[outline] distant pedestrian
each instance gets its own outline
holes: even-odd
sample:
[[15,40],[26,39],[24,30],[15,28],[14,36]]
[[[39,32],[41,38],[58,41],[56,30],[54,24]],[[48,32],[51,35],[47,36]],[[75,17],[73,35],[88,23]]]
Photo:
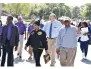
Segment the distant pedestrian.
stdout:
[[[27,34],[27,39],[28,39],[31,33],[34,29],[34,26],[33,25],[34,21],[33,21],[29,24]],[[30,45],[29,48],[28,52],[30,56],[29,55],[28,61],[31,60],[33,55],[32,48]]]
[[1,40],[2,36],[1,37],[3,26],[2,25],[2,21],[0,19],[0,58],[1,56],[2,51],[1,49],[2,47],[1,42],[2,38]]
[[22,20],[22,19],[21,15],[19,18],[18,16],[18,21],[15,25],[18,27],[19,31],[19,43],[18,52],[17,54],[21,60],[22,57],[22,51],[23,47],[24,35],[25,33],[25,41],[26,39],[26,27]]
[[81,35],[79,41],[80,39],[80,46],[82,53],[82,57],[85,58],[87,57],[88,49],[89,39],[88,35],[89,31],[88,28],[88,24],[86,22],[82,22],[81,25],[81,29],[80,27],[81,33]]

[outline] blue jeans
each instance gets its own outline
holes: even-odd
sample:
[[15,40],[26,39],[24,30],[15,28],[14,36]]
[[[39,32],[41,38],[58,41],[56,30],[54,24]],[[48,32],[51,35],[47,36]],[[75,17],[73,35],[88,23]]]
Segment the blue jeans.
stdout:
[[85,53],[85,58],[87,56],[88,50],[88,41],[80,41],[80,46],[82,53]]

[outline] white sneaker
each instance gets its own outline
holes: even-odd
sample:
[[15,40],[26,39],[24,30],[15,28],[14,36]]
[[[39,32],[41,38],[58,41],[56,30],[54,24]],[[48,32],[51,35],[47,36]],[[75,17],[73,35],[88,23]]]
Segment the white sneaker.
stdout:
[[56,61],[54,61],[54,62],[49,65],[51,66],[55,66]]
[[60,57],[57,55],[56,59],[57,58],[59,61]]
[[85,54],[83,52],[82,54],[82,58],[85,58]]

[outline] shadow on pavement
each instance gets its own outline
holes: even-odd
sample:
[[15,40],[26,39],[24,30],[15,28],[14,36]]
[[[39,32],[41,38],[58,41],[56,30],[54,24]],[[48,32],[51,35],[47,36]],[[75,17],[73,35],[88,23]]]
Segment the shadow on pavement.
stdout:
[[26,60],[22,59],[24,60],[20,59],[18,58],[20,57],[16,57],[14,60],[14,63],[17,64],[20,62],[24,62]]
[[34,59],[32,60],[26,60],[26,62],[33,63],[34,65],[35,61]]
[[80,61],[87,64],[91,64],[91,60],[84,58]]

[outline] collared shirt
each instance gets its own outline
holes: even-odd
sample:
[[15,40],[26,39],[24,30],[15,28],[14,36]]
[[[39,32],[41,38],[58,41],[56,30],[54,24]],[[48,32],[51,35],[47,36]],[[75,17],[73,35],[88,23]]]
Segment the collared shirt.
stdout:
[[21,23],[19,23],[19,22],[14,25],[18,26],[19,32],[19,34],[24,34],[25,30],[26,32],[26,28],[25,24]]
[[0,24],[0,36],[2,34],[2,30],[3,28]]
[[[52,24],[52,38],[56,38],[57,37],[60,30],[62,26],[62,25],[59,21],[55,20]],[[46,23],[43,29],[46,33],[46,34],[49,39],[49,34],[51,22],[49,21],[50,22]]]
[[9,39],[10,41],[11,33],[12,24],[9,24],[7,25],[8,29],[7,28],[8,32],[7,30],[7,35],[8,41]]
[[76,33],[77,28],[73,26],[69,27],[71,28],[66,28],[64,27],[61,29],[57,38],[56,47],[59,48],[63,47],[66,48],[75,48],[77,45],[77,31]]
[[29,25],[28,30],[29,33],[31,33],[34,28],[33,25]]

